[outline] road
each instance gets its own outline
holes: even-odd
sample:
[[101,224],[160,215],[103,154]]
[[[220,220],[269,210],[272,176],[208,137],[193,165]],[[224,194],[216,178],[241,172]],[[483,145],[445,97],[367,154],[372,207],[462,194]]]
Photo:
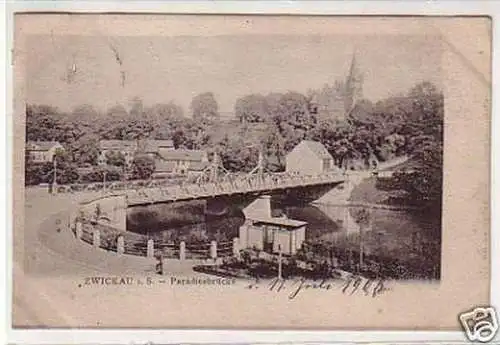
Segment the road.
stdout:
[[[97,192],[82,194],[69,194],[49,195],[45,189],[27,189],[25,196],[24,228],[18,226],[13,237],[13,265],[12,324],[18,325],[68,324],[68,317],[60,316],[65,313],[57,306],[61,303],[59,294],[51,288],[41,288],[45,283],[49,285],[61,278],[66,281],[79,282],[84,277],[114,275],[136,275],[147,276],[154,275],[155,259],[118,254],[95,248],[85,242],[77,240],[67,226],[68,218],[64,212],[76,206],[79,201],[97,196]],[[192,273],[192,262],[182,262],[175,260],[167,262],[167,269],[170,274]],[[57,232],[59,221],[61,232]]]

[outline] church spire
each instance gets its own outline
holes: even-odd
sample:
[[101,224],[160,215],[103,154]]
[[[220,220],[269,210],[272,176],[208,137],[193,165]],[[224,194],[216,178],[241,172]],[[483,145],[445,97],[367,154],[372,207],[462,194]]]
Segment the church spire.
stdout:
[[350,114],[356,103],[359,99],[363,97],[363,77],[358,65],[356,57],[356,48],[353,53],[348,75],[347,75],[345,83],[345,107],[346,115]]

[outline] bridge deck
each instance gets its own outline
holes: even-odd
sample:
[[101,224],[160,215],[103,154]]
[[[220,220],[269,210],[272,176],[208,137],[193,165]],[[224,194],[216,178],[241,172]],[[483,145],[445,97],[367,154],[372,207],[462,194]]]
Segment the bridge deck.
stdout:
[[294,175],[285,176],[281,174],[267,175],[263,177],[255,177],[231,181],[227,181],[212,183],[180,185],[150,188],[127,192],[127,202],[129,206],[192,200],[228,195],[254,193],[259,193],[276,190],[309,186],[343,182],[349,177],[345,174],[331,173],[316,176]]
[[[343,182],[352,178],[353,180],[366,178],[372,175],[374,171],[370,170],[364,170],[362,171],[350,171],[342,173],[333,172],[317,175],[297,175],[285,173],[280,173],[268,174],[261,176],[254,176],[242,178],[234,178],[224,181],[212,183],[178,185],[146,188],[138,190],[131,190],[127,191],[127,202],[129,206],[192,200],[208,198],[226,195],[269,192],[276,190],[310,186]],[[377,171],[383,171],[391,176],[393,168],[407,161],[410,157],[404,156],[379,164]]]

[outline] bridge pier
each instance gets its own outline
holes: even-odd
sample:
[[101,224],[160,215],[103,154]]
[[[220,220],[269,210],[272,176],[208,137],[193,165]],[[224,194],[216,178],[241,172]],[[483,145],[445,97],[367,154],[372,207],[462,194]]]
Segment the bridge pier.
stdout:
[[154,241],[151,239],[150,238],[147,242],[147,256],[148,258],[152,258],[154,255]]
[[182,241],[180,242],[179,253],[179,259],[182,261],[186,259],[186,245],[184,241]]
[[345,182],[334,187],[329,191],[313,202],[315,203],[332,205],[332,206],[336,205],[340,206],[348,204],[352,191],[366,178],[370,175],[365,176],[358,173],[359,174],[349,174]]
[[211,241],[210,246],[210,257],[215,260],[217,257],[217,242],[215,241]]
[[101,247],[100,246],[100,233],[97,229],[93,231],[93,246],[97,248]]
[[83,225],[81,221],[77,221],[75,227],[75,234],[77,239],[81,239],[83,232]]
[[241,257],[240,256],[240,242],[238,237],[234,237],[236,238],[233,238],[233,256],[237,258]]
[[125,250],[124,251],[125,247],[124,238],[122,235],[120,235],[117,240],[117,253],[121,255],[122,254],[124,254]]
[[255,200],[242,210],[244,214],[246,219],[251,219],[270,218],[272,217],[271,206],[271,195],[261,195]]

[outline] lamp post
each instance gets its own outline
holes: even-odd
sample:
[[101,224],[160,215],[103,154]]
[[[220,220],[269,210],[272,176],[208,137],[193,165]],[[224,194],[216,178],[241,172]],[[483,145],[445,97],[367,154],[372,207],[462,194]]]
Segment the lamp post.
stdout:
[[360,225],[360,240],[359,257],[359,272],[360,274],[363,266],[363,229],[363,225]]
[[[359,266],[360,270],[363,268],[364,264],[363,262],[364,258],[364,224],[360,224],[360,251],[359,256],[360,254],[359,261]],[[367,228],[371,230],[372,226],[372,216],[373,206],[369,206],[371,207],[367,209],[364,209],[366,218],[366,219],[361,222],[366,224]]]
[[53,157],[53,182],[52,193],[55,194],[57,193],[57,159],[55,154]]
[[281,280],[282,280],[282,254],[281,245],[278,245],[278,279]]
[[105,194],[106,190],[106,181],[107,171],[104,171],[103,174],[103,191]]
[[128,171],[127,169],[126,162],[123,166],[123,177],[124,189],[126,190],[128,186],[127,185],[128,181],[127,176]]

